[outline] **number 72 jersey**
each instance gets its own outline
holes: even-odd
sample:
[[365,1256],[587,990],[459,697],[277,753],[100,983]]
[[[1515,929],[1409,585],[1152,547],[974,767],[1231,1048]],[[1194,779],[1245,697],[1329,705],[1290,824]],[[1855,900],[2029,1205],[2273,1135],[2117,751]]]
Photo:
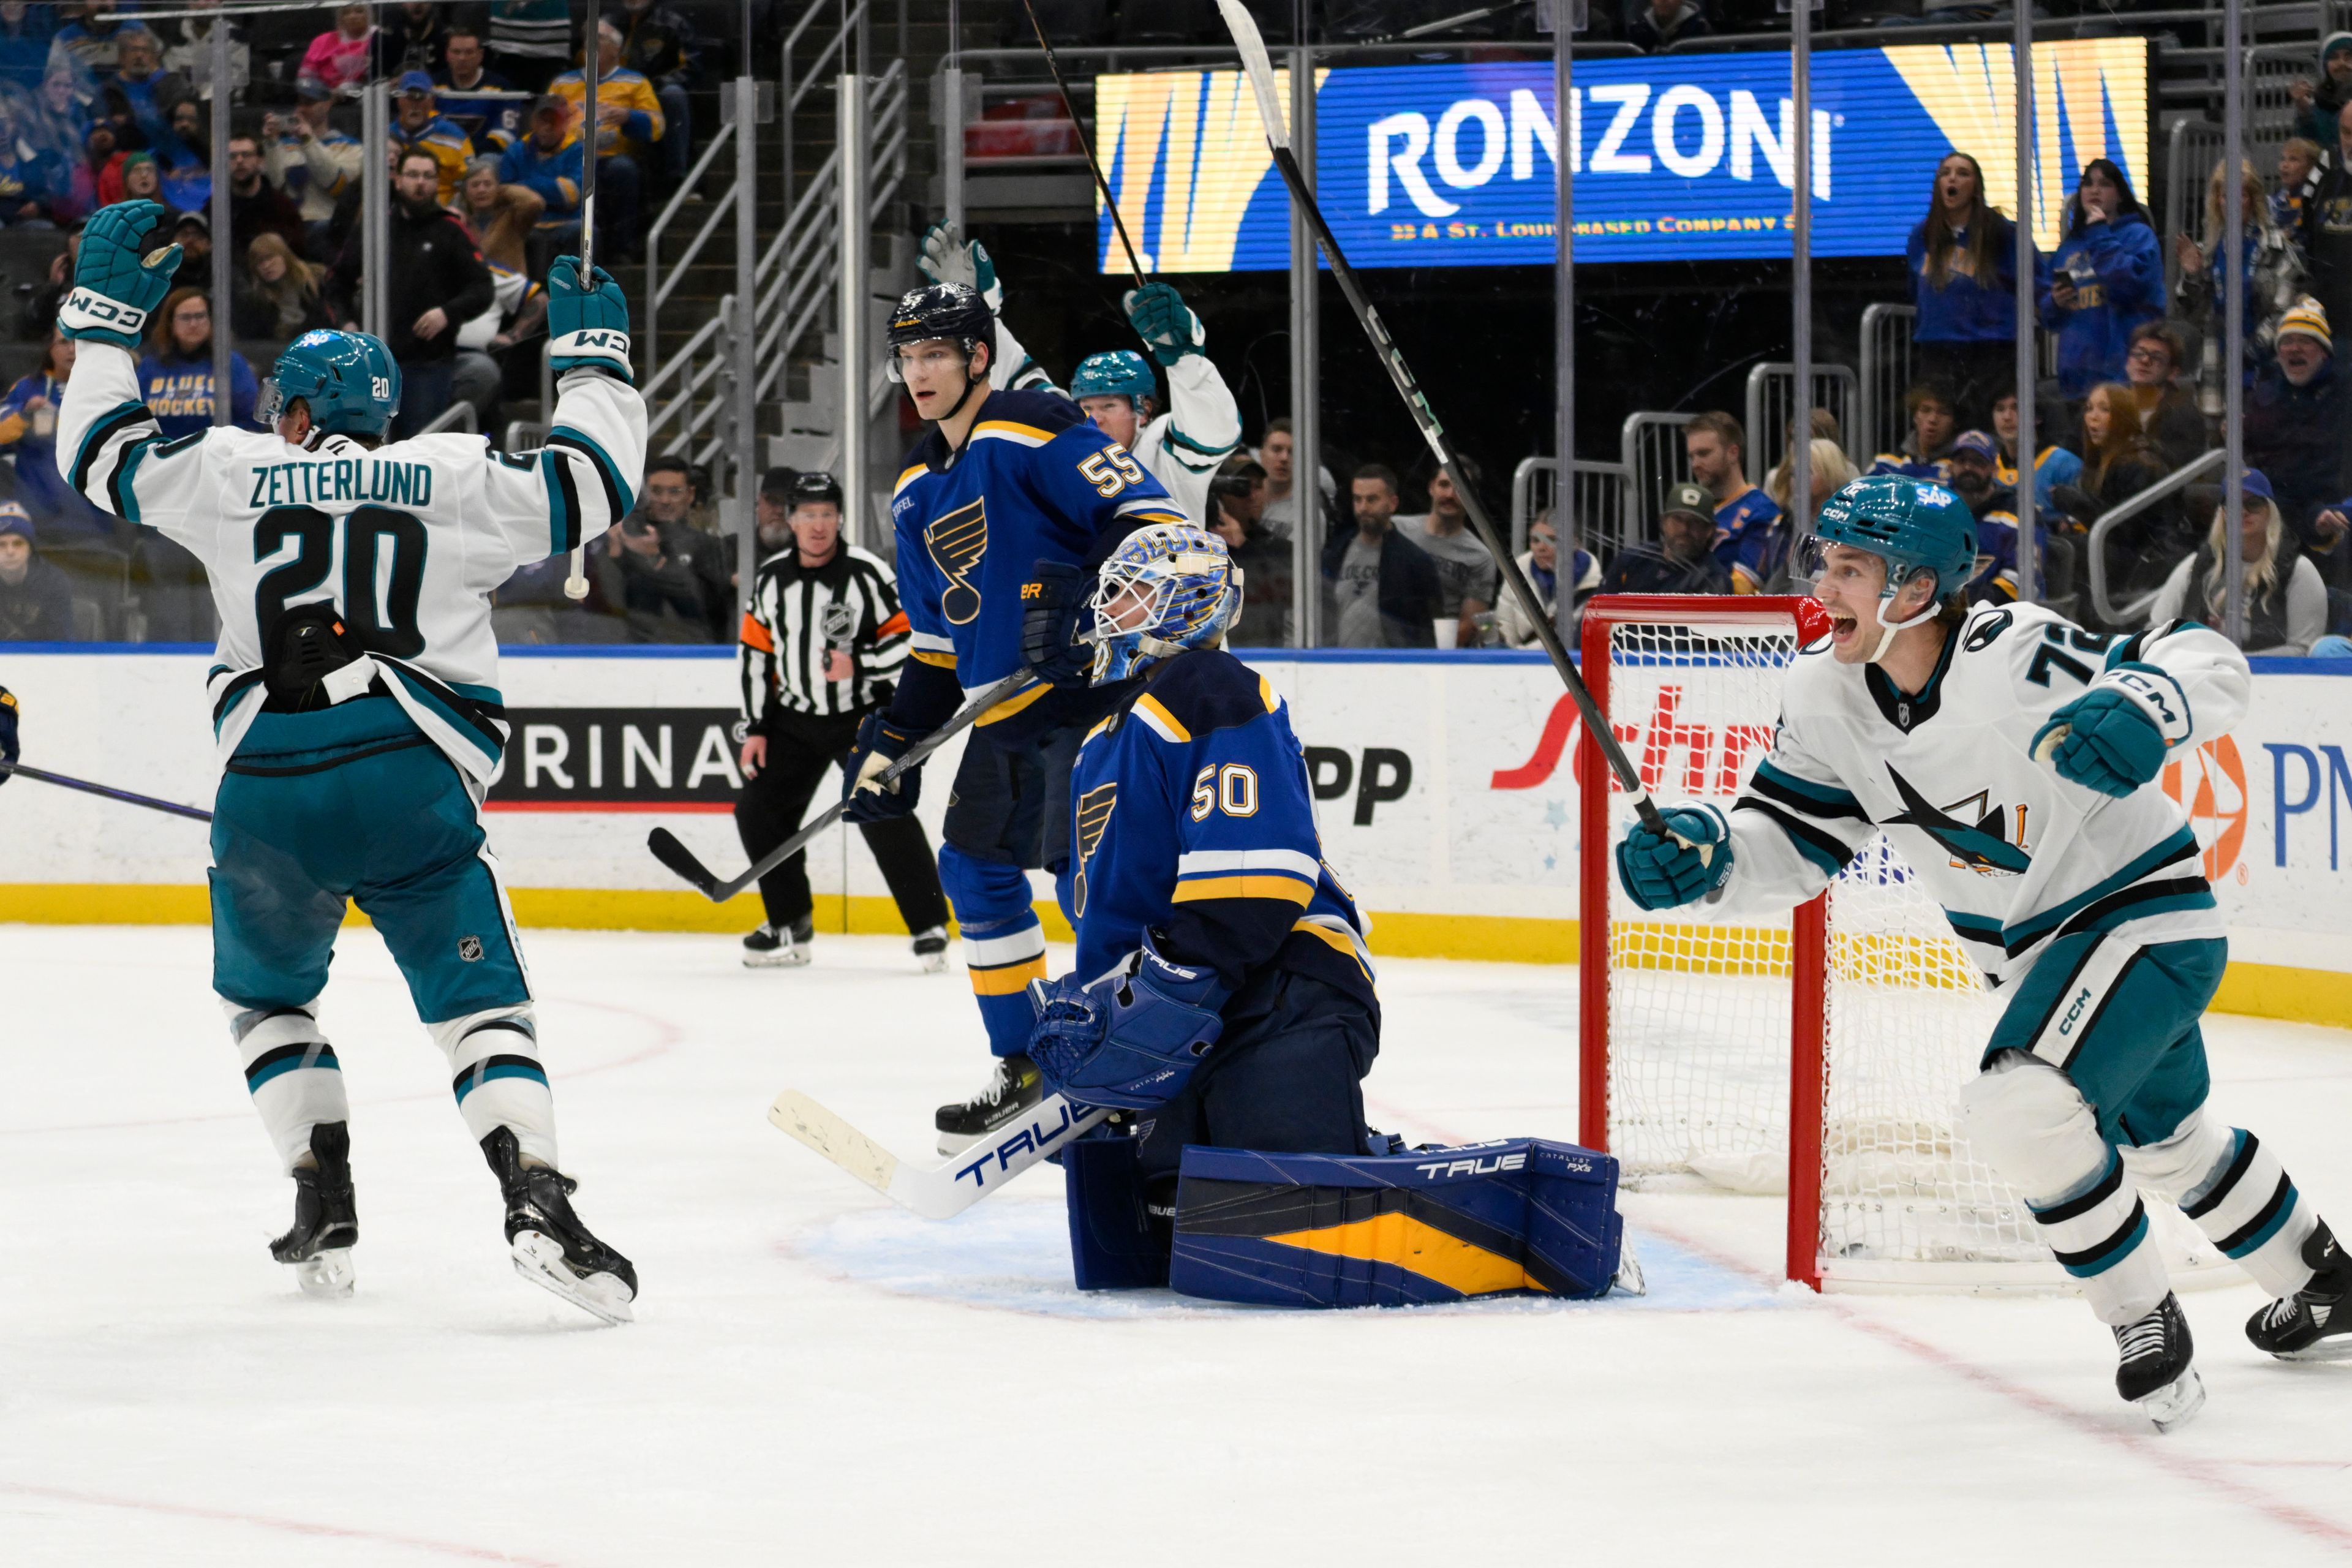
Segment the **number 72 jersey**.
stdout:
[[383,670],[390,693],[467,777],[486,784],[506,738],[488,596],[520,567],[569,551],[627,514],[642,471],[646,437],[644,404],[633,387],[596,372],[575,372],[565,378],[546,448],[520,455],[491,454],[480,437],[451,432],[368,448],[347,436],[331,435],[304,449],[267,433],[220,427],[166,442],[140,396],[132,356],[114,346],[85,341],[60,411],[57,457],[67,480],[100,508],[155,530],[192,552],[205,566],[222,626],[209,688],[220,755],[231,756],[262,703],[267,631],[288,608],[327,602]]
[[1949,637],[1931,680],[1916,695],[1898,691],[1877,666],[1840,666],[1819,643],[1791,665],[1771,752],[1757,766],[1727,816],[1734,855],[1731,879],[1702,909],[1710,920],[1774,914],[1821,891],[1882,829],[1990,981],[2014,982],[2059,933],[2130,924],[2142,942],[2225,936],[2195,838],[2179,805],[2152,784],[2118,799],[2063,779],[2032,754],[2033,737],[2052,714],[2118,664],[2149,665],[2183,710],[2170,754],[2180,756],[2232,728],[2244,712],[2252,685],[2243,655],[2218,634],[2193,622],[2170,622],[2128,637],[2088,633],[2039,605],[1979,607]]

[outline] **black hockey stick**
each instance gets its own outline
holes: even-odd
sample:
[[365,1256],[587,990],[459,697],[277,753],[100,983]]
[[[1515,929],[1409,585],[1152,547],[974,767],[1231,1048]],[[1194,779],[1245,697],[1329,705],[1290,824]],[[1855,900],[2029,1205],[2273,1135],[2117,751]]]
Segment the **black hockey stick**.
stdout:
[[1662,837],[1674,837],[1571,661],[1555,626],[1458,466],[1442,427],[1398,348],[1367,297],[1307,184],[1289,144],[1287,121],[1276,93],[1272,66],[1255,22],[1237,0],[1217,0],[1249,75],[1274,160],[1299,210],[1311,227],[1352,310],[1410,410],[1427,445],[1453,484],[1475,531],[1533,626],[1581,715],[1585,727],[1625,790],[1644,827]]
[[1109,212],[1139,287],[1150,281],[1081,121],[1055,54],[1031,0],[1022,0],[1075,132],[1079,141],[1095,183]]
[[[582,227],[578,262],[578,283],[582,294],[593,293],[593,270],[596,184],[600,135],[598,95],[601,54],[597,0],[586,0],[585,44],[583,60],[583,165],[581,186]],[[572,548],[563,592],[574,604],[584,601],[591,588],[584,572],[585,541]],[[552,422],[554,413],[548,409],[541,416]]]
[[[650,832],[646,846],[657,859],[714,902],[724,903],[794,854],[843,816],[848,805],[845,796],[735,879],[721,883],[667,828],[658,827]],[[991,685],[971,700],[942,726],[917,742],[879,773],[875,784],[885,786],[920,763],[955,735],[971,727],[986,712],[1036,679],[1024,669]]]
[[17,763],[0,761],[0,773],[12,773],[26,778],[206,823],[213,821],[212,814],[204,810],[29,767]]

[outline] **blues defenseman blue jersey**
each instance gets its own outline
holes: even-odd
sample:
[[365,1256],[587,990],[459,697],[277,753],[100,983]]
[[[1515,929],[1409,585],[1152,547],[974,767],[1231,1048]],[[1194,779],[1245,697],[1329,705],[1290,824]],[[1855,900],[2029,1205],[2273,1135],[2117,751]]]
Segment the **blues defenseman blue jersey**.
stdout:
[[1064,396],[1050,393],[995,391],[986,398],[962,450],[951,452],[935,427],[914,447],[895,488],[892,504],[899,592],[911,627],[914,659],[952,671],[968,693],[1022,668],[1022,591],[1038,560],[1097,565],[1134,527],[1187,521],[1156,479]]
[[1179,655],[1158,667],[1122,707],[1088,732],[1076,762],[1071,787],[1074,855],[1065,907],[1073,911],[1077,941],[1076,973],[1091,979],[1139,947],[1147,926],[1161,932],[1159,952],[1180,962],[1212,966],[1234,991],[1269,964],[1312,974],[1377,1005],[1365,936],[1369,923],[1322,860],[1304,755],[1282,700],[1263,679],[1224,650],[1204,649]]

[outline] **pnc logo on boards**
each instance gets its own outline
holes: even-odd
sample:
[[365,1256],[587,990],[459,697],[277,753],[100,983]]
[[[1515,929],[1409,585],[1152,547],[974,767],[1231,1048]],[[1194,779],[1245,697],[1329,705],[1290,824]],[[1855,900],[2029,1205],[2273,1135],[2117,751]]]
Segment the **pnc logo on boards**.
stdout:
[[2241,884],[2251,877],[2242,854],[2249,825],[2251,797],[2239,749],[2233,737],[2226,735],[2200,746],[2190,757],[2168,763],[2160,774],[2160,787],[2185,810],[2203,852],[2204,870],[2209,881],[2218,882],[2233,868]]

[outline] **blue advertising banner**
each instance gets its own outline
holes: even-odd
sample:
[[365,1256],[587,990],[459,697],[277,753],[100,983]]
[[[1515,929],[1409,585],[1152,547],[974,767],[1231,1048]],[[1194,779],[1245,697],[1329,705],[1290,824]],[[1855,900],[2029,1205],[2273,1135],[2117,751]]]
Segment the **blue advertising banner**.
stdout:
[[[1548,265],[1556,254],[1555,168],[1561,146],[1550,64],[1538,61],[1335,68],[1318,72],[1316,187],[1330,225],[1357,267]],[[1577,258],[1596,262],[1789,256],[1794,132],[1789,54],[1762,52],[1612,59],[1579,64],[1569,119]],[[2014,212],[2014,77],[2006,46],[1903,46],[1813,56],[1811,148],[1812,252],[1822,257],[1897,256],[1926,208],[1936,164],[1954,149],[1977,157],[1994,205]],[[1103,75],[1097,79],[1097,142],[1109,185],[1152,271],[1275,270],[1288,266],[1287,204],[1244,79],[1237,69]],[[2057,242],[2060,209],[2085,163],[2104,155],[2121,165],[2144,200],[2148,172],[2149,71],[2145,41],[2116,38],[2052,43],[2034,49],[2037,239],[2046,250]],[[1098,196],[1098,255],[1106,273],[1127,269]]]

